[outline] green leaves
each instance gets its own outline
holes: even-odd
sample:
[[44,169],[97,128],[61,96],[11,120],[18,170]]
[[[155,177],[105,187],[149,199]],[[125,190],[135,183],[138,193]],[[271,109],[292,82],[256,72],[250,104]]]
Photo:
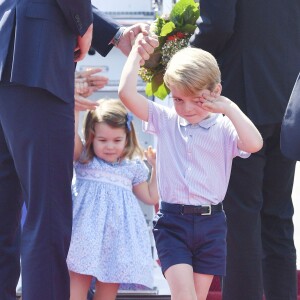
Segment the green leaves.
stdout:
[[164,37],[168,35],[174,31],[175,29],[176,28],[174,23],[170,21],[171,22],[166,23],[162,28],[160,34],[160,36]]
[[197,2],[196,4],[194,0],[179,0],[175,5],[172,10],[170,14],[170,19],[176,26],[179,29],[185,25],[188,24],[195,24],[195,23],[199,16],[200,15],[199,10],[199,5]]
[[[165,67],[168,61],[175,52],[186,46],[189,37],[194,31],[196,27],[196,20],[200,17],[199,7],[199,3],[197,3],[193,0],[179,0],[174,6],[169,16],[158,16],[154,22],[150,27],[153,32],[158,36],[159,44],[154,53],[150,57],[150,58],[140,70],[139,74],[144,81],[147,82],[145,91],[146,95],[151,96],[153,95],[162,100],[166,98],[170,91],[164,83],[163,78],[165,71]],[[185,34],[186,41],[183,44],[183,38],[179,34]],[[162,57],[164,58],[164,62],[162,64]]]

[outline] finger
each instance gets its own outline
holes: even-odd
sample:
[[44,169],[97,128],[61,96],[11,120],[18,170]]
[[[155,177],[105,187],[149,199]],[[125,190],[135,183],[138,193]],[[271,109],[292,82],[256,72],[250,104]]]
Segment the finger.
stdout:
[[154,52],[155,48],[144,39],[143,39],[139,41],[139,48],[143,48],[148,54],[152,54]]
[[[108,82],[108,78],[103,76],[102,77],[100,76],[92,76],[88,78],[88,81],[89,85],[96,85],[106,83]],[[94,84],[91,84],[92,83]]]
[[150,25],[146,23],[139,23],[140,28],[141,32],[145,33],[149,33],[150,27]]
[[94,74],[101,72],[103,70],[100,68],[90,68],[86,70],[87,71],[82,72],[82,77],[88,77]]
[[84,110],[91,109],[95,109],[98,104],[98,103],[95,102],[88,99],[75,94],[75,104],[76,108],[79,107]]
[[136,24],[131,27],[131,30],[133,30],[135,34],[136,35],[141,32],[141,33],[145,34],[149,34],[148,33],[150,29],[150,28],[149,24],[145,23],[138,23]]
[[88,89],[88,84],[85,80],[85,82],[75,82],[75,91],[80,94],[87,92],[89,88]]
[[148,36],[144,36],[146,37],[144,38],[146,42],[154,48],[156,48],[159,44],[158,37],[154,34],[152,34]]
[[145,64],[145,60],[141,59],[140,62],[140,66],[143,66]]
[[109,80],[104,80],[102,81],[95,81],[97,82],[93,81],[89,82],[89,88],[94,91],[98,90],[102,88],[106,85],[107,85],[108,81]]
[[138,52],[141,57],[142,60],[144,61],[149,59],[150,57],[150,55],[143,47],[139,46],[138,48]]

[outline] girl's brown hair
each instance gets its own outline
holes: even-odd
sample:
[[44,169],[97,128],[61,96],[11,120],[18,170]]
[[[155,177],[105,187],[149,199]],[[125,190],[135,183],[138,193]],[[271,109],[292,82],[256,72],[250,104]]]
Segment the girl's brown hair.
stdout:
[[128,112],[125,107],[119,99],[101,99],[96,102],[100,105],[94,110],[90,110],[87,114],[84,121],[83,130],[85,142],[85,151],[83,157],[79,160],[83,163],[86,163],[92,160],[95,155],[93,147],[93,141],[95,134],[95,124],[100,123],[105,123],[113,128],[124,128],[126,135],[126,144],[124,150],[120,159],[128,158],[131,159],[137,156],[143,158],[143,151],[138,142],[132,120],[132,114]]

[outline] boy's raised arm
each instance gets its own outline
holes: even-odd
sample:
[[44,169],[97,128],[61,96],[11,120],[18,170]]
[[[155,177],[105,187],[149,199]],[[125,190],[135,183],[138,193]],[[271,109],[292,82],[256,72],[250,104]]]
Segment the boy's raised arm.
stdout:
[[263,144],[263,140],[258,130],[252,122],[240,109],[236,104],[229,99],[225,97],[220,95],[221,89],[220,84],[217,90],[216,88],[217,93],[212,95],[206,94],[204,103],[202,104],[202,108],[212,112],[221,113],[225,114],[229,118],[233,124],[238,134],[238,147],[239,149],[249,153],[253,153],[258,151],[262,148]]
[[138,47],[139,43],[143,43],[143,35],[139,34],[135,41],[131,51],[123,68],[122,74],[121,75],[118,93],[120,99],[127,108],[135,115],[140,119],[144,121],[148,121],[148,99],[142,95],[138,93],[137,89],[137,85],[138,73],[140,66],[141,57],[138,52]]
[[262,148],[263,144],[263,140],[258,130],[252,122],[240,109],[234,102],[231,102],[228,109],[225,114],[227,115],[233,124],[238,134],[239,139],[238,140],[238,148],[244,151],[251,153],[257,152]]

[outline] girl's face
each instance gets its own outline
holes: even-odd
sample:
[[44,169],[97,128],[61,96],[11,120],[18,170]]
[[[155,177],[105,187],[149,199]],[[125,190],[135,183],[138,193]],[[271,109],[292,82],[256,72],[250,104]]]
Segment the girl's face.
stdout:
[[172,96],[175,109],[178,115],[183,118],[191,124],[196,124],[210,116],[210,112],[202,108],[202,104],[205,100],[205,95],[209,95],[211,92],[208,90],[204,90],[200,91],[195,95],[191,96],[187,96],[183,94],[183,92],[178,89],[174,86],[170,87]]
[[126,133],[124,128],[114,128],[110,126],[105,123],[97,123],[95,126],[95,135],[93,141],[93,145],[94,151],[96,156],[108,162],[117,162],[120,157],[121,157],[125,147],[126,143]]

